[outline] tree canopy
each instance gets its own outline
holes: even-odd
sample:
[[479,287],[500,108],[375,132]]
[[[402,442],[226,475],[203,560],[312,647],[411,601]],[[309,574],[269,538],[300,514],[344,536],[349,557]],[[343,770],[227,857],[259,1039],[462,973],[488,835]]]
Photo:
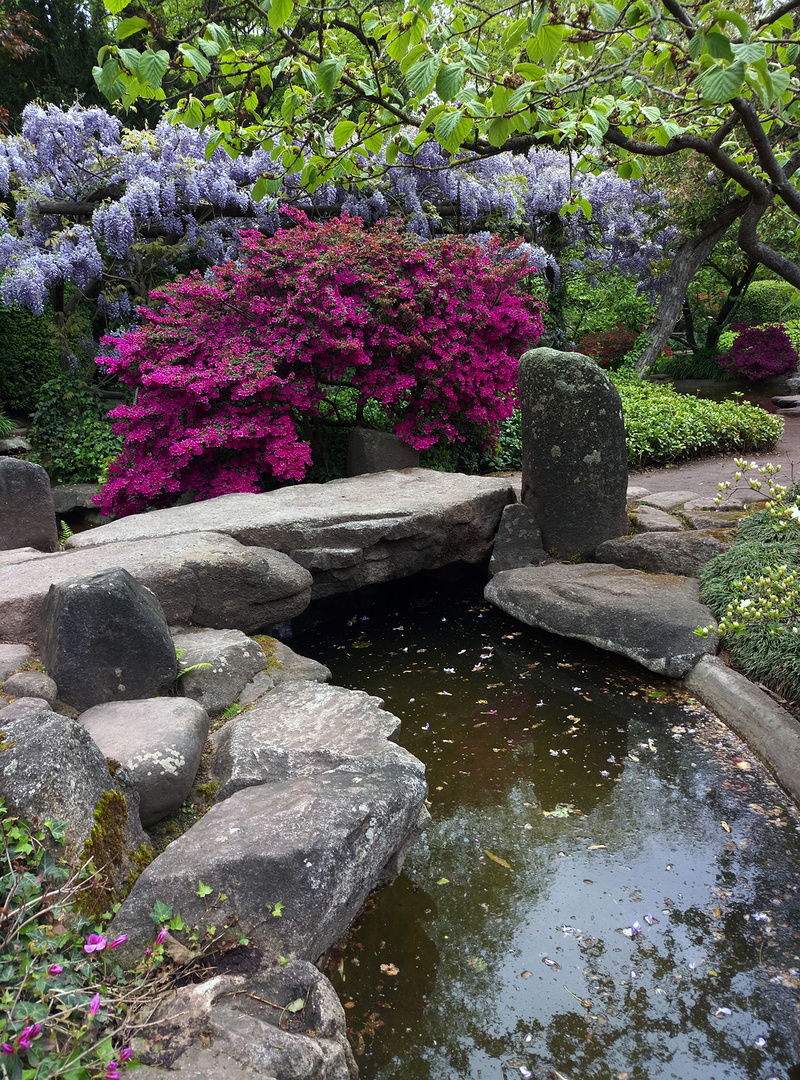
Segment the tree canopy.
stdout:
[[[742,250],[800,288],[800,265],[765,242],[758,227],[771,205],[778,204],[796,220],[800,215],[798,124],[800,120],[800,0],[759,7],[723,0],[682,4],[675,0],[566,0],[562,3],[459,3],[455,0],[411,0],[401,8],[370,3],[276,0],[220,2],[211,21],[197,16],[184,27],[164,23],[159,8],[131,0],[104,0],[119,19],[116,45],[102,51],[94,77],[108,98],[128,106],[141,98],[162,98],[172,105],[172,117],[190,125],[215,125],[210,145],[227,145],[233,153],[255,143],[298,174],[309,191],[329,177],[359,183],[377,168],[392,168],[401,152],[412,153],[432,139],[447,153],[465,160],[545,145],[568,150],[590,171],[615,163],[622,177],[642,176],[647,160],[695,152],[735,190],[732,212]],[[243,8],[250,20],[249,34],[235,42],[226,26],[242,26]],[[147,42],[133,49],[124,44],[136,32]]]

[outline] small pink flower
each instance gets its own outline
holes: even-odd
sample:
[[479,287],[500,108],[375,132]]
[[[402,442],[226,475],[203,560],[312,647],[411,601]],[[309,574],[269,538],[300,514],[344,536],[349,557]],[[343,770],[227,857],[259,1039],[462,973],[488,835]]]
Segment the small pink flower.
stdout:
[[145,951],[145,959],[149,959],[152,955],[153,950],[152,949],[152,948],[148,946]]
[[155,946],[162,945],[168,935],[168,930],[166,927],[162,927],[155,941]]
[[114,949],[122,945],[128,938],[128,934],[126,933],[117,937],[109,944],[108,949]]
[[108,1063],[105,1080],[120,1080],[120,1074],[118,1068],[118,1063],[113,1060]]
[[90,1017],[92,1017],[96,1015],[99,1009],[100,1003],[101,998],[99,993],[96,993],[91,1000],[88,1012]]
[[121,1051],[120,1056],[120,1062],[124,1064],[131,1060],[133,1055],[133,1051],[131,1047],[126,1047]]
[[13,1047],[10,1043],[6,1042],[0,1046],[0,1053],[7,1055],[13,1055],[15,1051]]
[[103,951],[107,945],[107,938],[105,935],[91,934],[88,938],[86,943],[83,948],[86,953],[90,954],[96,952]]
[[48,970],[49,975],[55,975],[63,973],[63,967],[58,964],[52,964]]

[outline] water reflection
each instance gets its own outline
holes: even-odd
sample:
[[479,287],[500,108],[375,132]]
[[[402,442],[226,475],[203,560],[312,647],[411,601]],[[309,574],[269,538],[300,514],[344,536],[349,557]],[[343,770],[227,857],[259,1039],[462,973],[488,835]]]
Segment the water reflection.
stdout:
[[463,587],[434,592],[426,582],[415,595],[405,582],[402,599],[386,600],[295,635],[293,647],[330,664],[336,682],[376,693],[403,721],[402,743],[427,763],[434,824],[420,841],[398,883],[375,898],[347,941],[332,955],[329,970],[346,1005],[363,1080],[515,1077],[551,1061],[570,1077],[633,1080],[786,1077],[789,1064],[788,1019],[800,981],[797,937],[800,848],[796,819],[780,793],[731,735],[702,709],[671,699],[671,686],[591,649],[536,634],[490,608]]

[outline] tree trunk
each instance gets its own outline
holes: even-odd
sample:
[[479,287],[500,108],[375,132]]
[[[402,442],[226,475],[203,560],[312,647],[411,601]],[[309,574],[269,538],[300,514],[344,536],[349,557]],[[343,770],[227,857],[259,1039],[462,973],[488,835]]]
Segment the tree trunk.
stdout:
[[699,234],[685,241],[676,254],[667,276],[667,282],[659,307],[655,325],[650,335],[650,343],[637,362],[636,371],[641,375],[647,375],[660,356],[682,314],[684,300],[689,285],[695,274],[730,227],[745,211],[750,201],[749,196],[732,200],[707,221]]

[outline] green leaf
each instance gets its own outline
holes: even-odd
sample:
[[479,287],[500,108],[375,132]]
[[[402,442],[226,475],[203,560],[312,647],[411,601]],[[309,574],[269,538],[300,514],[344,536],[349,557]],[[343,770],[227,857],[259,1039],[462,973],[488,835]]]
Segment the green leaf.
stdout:
[[450,879],[449,879],[445,877],[440,877],[435,884],[440,886],[443,885],[450,883]]
[[220,144],[225,138],[225,132],[217,131],[212,134],[207,143],[205,150],[205,160],[209,161]]
[[210,886],[205,885],[202,881],[199,881],[199,885],[197,891],[197,895],[202,898],[212,893],[214,889]]
[[450,153],[455,153],[459,148],[469,133],[473,124],[472,120],[457,110],[442,117],[436,124],[435,135],[436,139],[443,148]]
[[215,23],[211,23],[206,26],[204,37],[215,42],[219,47],[220,51],[224,52],[230,48],[230,38],[224,27]]
[[390,59],[400,62],[408,51],[412,43],[409,29],[404,29],[387,45],[386,52]]
[[281,917],[283,912],[284,904],[281,902],[276,902],[273,907],[272,911],[273,917]]
[[730,22],[734,24],[745,42],[750,37],[750,30],[748,24],[741,14],[735,11],[728,9],[722,9],[711,13],[714,20],[721,23]]
[[660,121],[661,117],[659,108],[655,106],[640,106],[641,113],[651,122],[656,123]]
[[119,58],[128,70],[137,73],[141,56],[137,49],[121,48],[117,50]]
[[117,28],[116,34],[117,40],[121,41],[139,31],[144,30],[149,28],[149,23],[144,19],[137,16],[130,17],[122,21]]
[[117,14],[123,10],[128,4],[129,0],[104,0],[104,5],[108,11],[113,14]]
[[272,0],[268,15],[268,19],[270,26],[273,30],[278,30],[286,23],[293,13],[294,7],[294,0]]
[[120,77],[120,67],[116,60],[107,60],[103,67],[95,66],[92,73],[96,84],[103,95],[111,102],[118,100],[125,92],[126,86]]
[[749,42],[751,43],[735,44],[731,45],[732,53],[739,59],[746,63],[754,63],[766,57],[766,49],[763,42]]
[[688,52],[691,59],[697,59],[702,52],[705,44],[705,35],[697,30],[688,43]]
[[540,62],[546,69],[551,67],[561,47],[565,33],[565,27],[558,25],[546,24],[536,36],[527,43],[526,48],[529,59],[535,63]]
[[461,89],[466,71],[466,65],[462,62],[443,65],[436,76],[435,85],[437,94],[442,101],[449,101],[455,98]]
[[204,110],[200,101],[196,98],[190,97],[187,101],[185,110],[181,111],[181,119],[186,126],[195,129],[201,126],[205,118]]
[[515,90],[511,95],[508,101],[508,108],[514,110],[524,103],[528,97],[531,91],[535,89],[535,84],[531,82],[526,82]]
[[299,1012],[304,1007],[305,999],[301,997],[295,999],[285,1007],[287,1012],[294,1013]]
[[718,66],[709,70],[709,74],[704,77],[701,86],[703,101],[718,103],[728,102],[740,92],[744,83],[746,71],[745,65],[738,60],[733,64],[727,67]]
[[169,921],[173,915],[173,907],[164,903],[156,899],[150,916],[153,922],[158,926],[165,922]]
[[620,13],[612,4],[602,3],[598,3],[594,5],[594,9],[599,15],[603,24],[607,27],[613,26],[618,20]]
[[734,57],[730,41],[725,35],[717,31],[711,31],[706,36],[705,40],[706,48],[710,56],[716,59],[722,59],[732,63]]
[[406,81],[413,94],[419,98],[424,98],[433,87],[441,64],[441,57],[437,55],[432,55],[413,64],[406,74]]
[[510,130],[510,121],[502,117],[497,117],[490,123],[487,133],[487,137],[490,144],[496,147],[500,147],[505,143],[509,136]]
[[789,86],[791,79],[789,72],[781,69],[770,71],[773,87],[774,96],[773,100],[780,98]]
[[211,68],[210,61],[198,50],[190,46],[182,44],[179,47],[179,52],[187,59],[189,63],[198,73],[201,79],[205,79],[210,74]]
[[396,160],[399,150],[397,144],[391,142],[386,146],[385,157],[387,165],[392,166]]
[[427,130],[441,114],[445,111],[446,107],[445,103],[439,103],[439,104],[429,109],[420,125],[420,130],[423,131]]
[[638,97],[646,87],[646,84],[641,80],[632,76],[627,76],[622,79],[622,89],[632,97]]
[[333,138],[334,148],[337,150],[341,149],[347,142],[355,130],[357,126],[355,122],[347,120],[342,120],[336,126],[333,133]]
[[324,93],[326,97],[330,97],[338,84],[345,66],[345,61],[338,58],[329,58],[322,61],[316,68],[316,81],[320,90]]
[[160,87],[161,81],[169,66],[169,54],[163,50],[156,52],[148,48],[142,55],[139,64],[138,72],[153,89]]
[[592,204],[586,199],[580,196],[577,201],[578,205],[586,219],[590,221],[592,217]]
[[401,72],[405,75],[410,68],[422,57],[429,51],[426,44],[421,43],[410,48],[403,58],[399,65]]

